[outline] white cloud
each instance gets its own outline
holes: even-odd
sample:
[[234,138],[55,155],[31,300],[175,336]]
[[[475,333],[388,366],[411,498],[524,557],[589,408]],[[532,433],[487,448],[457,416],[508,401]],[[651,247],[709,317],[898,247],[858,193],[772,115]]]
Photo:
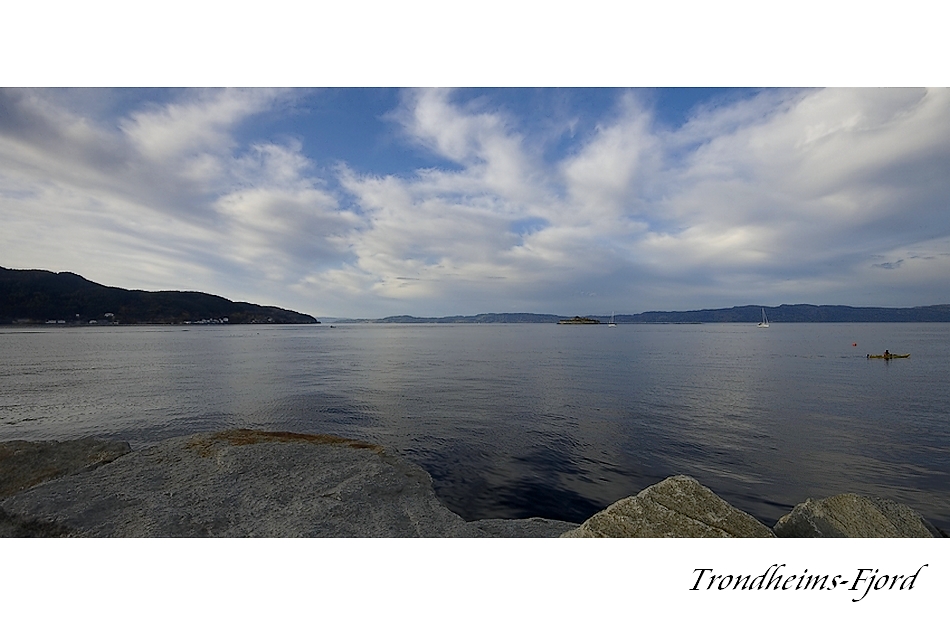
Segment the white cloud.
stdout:
[[602,220],[614,229],[618,222],[640,212],[644,193],[650,176],[656,172],[660,146],[656,138],[650,131],[652,119],[648,113],[639,109],[633,98],[627,97],[623,103],[622,118],[614,124],[598,127],[595,137],[573,158],[569,159],[563,164],[561,174],[567,188],[567,209],[559,216],[564,220],[574,220],[576,224]]
[[[668,194],[659,204],[671,218],[668,226],[652,242],[662,241],[667,260],[689,272],[711,263],[724,278],[724,287],[747,298],[761,297],[768,303],[804,301],[817,296],[834,302],[834,294],[825,289],[803,288],[797,293],[758,294],[743,291],[741,281],[730,287],[728,273],[746,271],[772,277],[826,279],[844,288],[848,264],[886,246],[918,241],[923,233],[946,228],[946,204],[939,200],[950,188],[938,171],[950,155],[950,119],[946,91],[896,90],[831,90],[794,95],[781,105],[770,104],[771,115],[756,111],[759,100],[738,105],[751,113],[743,116],[733,111],[714,111],[709,117],[730,119],[729,124],[699,117],[682,129],[693,140],[702,135],[696,128],[714,128],[677,170],[666,172]],[[883,290],[877,295],[870,285],[853,303],[897,305]],[[900,267],[910,273],[909,264]]]
[[119,127],[131,144],[143,157],[152,162],[167,163],[169,159],[207,153],[227,153],[235,147],[235,142],[230,132],[233,126],[253,114],[262,111],[272,103],[275,95],[272,90],[220,90],[189,92],[189,98],[182,102],[175,102],[134,112],[120,122]]
[[437,181],[451,183],[448,189],[457,189],[460,182],[463,186],[474,177],[478,179],[478,191],[495,193],[504,197],[523,201],[533,197],[537,189],[530,184],[540,175],[530,152],[524,144],[524,138],[513,127],[513,122],[500,112],[488,112],[479,107],[478,100],[463,108],[451,102],[453,91],[445,88],[409,92],[403,109],[393,115],[394,119],[401,121],[410,140],[431,150],[435,153],[464,167],[465,176],[436,177]]
[[339,208],[334,197],[322,187],[324,182],[308,174],[311,166],[298,145],[257,144],[244,148],[238,144],[233,131],[244,119],[275,103],[279,93],[259,90],[235,91],[181,91],[178,99],[163,105],[154,104],[112,122],[99,122],[64,109],[47,92],[5,91],[2,96],[12,114],[0,129],[0,204],[7,222],[15,225],[2,240],[9,265],[81,271],[93,280],[134,288],[182,288],[214,291],[223,274],[242,286],[240,295],[252,296],[258,289],[239,276],[250,276],[259,281],[299,279],[302,269],[335,258],[356,218]]

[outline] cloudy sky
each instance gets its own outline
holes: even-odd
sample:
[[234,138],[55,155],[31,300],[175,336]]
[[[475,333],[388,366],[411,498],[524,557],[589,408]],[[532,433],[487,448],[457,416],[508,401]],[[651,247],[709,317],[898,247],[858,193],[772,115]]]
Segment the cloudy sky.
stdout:
[[26,89],[0,90],[0,266],[76,272],[96,282],[125,288],[195,290],[307,312],[322,317],[409,314],[424,316],[520,311],[579,315],[791,303],[904,306],[950,303],[950,89],[855,89]]

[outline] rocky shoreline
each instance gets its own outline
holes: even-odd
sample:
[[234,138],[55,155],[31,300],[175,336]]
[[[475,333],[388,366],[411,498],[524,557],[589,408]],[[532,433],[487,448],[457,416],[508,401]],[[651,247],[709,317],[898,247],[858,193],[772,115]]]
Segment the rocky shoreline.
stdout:
[[673,476],[615,503],[580,524],[540,518],[466,521],[438,501],[429,475],[421,468],[374,444],[331,436],[250,430],[231,430],[170,439],[147,449],[132,451],[127,443],[89,439],[38,442],[16,441],[0,443],[0,537],[601,537],[939,537],[946,536],[910,507],[885,499],[848,494],[799,503],[772,528],[730,505],[690,476]]

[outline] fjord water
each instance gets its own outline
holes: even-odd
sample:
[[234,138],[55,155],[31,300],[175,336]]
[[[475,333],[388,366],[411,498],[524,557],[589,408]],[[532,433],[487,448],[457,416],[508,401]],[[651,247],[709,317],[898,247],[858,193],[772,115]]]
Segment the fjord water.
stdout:
[[[945,531],[950,522],[950,324],[773,324],[767,330],[744,324],[579,326],[536,324],[479,324],[292,326],[160,326],[84,328],[8,328],[0,331],[0,440],[106,437],[130,441],[135,449],[171,436],[235,427],[330,433],[379,443],[422,465],[433,477],[436,492],[449,507],[467,519],[541,517],[579,521],[616,500],[674,474],[691,474],[732,504],[771,525],[800,501],[846,492],[883,496],[912,506]],[[867,360],[866,353],[912,353],[907,360]]]

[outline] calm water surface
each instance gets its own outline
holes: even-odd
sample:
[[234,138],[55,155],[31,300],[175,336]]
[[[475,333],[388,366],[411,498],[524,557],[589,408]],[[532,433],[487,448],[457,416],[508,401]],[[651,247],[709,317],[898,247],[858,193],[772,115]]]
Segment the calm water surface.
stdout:
[[[138,448],[171,436],[231,427],[247,427],[329,433],[372,441],[395,450],[429,470],[441,500],[466,519],[539,516],[577,521],[672,474],[691,474],[732,504],[771,525],[798,501],[845,492],[879,495],[911,505],[944,530],[950,529],[950,324],[774,324],[767,330],[744,324],[576,326],[537,324],[487,324],[483,325],[397,325],[44,328],[0,330],[0,440],[67,438],[91,435],[124,439]],[[912,357],[889,362],[864,358],[885,349]]]

